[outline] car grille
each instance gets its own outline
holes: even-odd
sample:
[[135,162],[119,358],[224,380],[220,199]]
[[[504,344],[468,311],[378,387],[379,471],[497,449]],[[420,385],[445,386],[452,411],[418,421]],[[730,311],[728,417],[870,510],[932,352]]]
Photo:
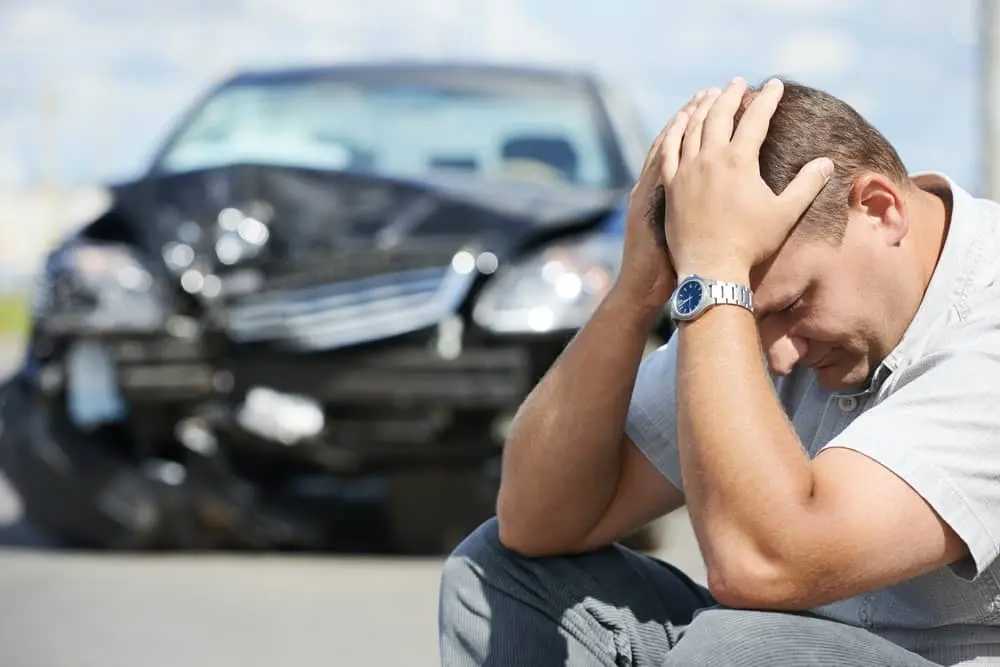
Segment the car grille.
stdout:
[[436,324],[455,311],[468,292],[476,274],[456,272],[451,266],[405,270],[357,279],[303,287],[278,289],[247,296],[232,304],[227,313],[227,328],[230,336],[240,342],[281,341],[301,350],[331,349],[407,333]]

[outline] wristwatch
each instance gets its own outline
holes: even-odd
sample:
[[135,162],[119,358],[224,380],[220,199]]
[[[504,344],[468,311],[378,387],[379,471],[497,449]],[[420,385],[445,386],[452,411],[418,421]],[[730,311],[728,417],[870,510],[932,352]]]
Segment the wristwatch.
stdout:
[[708,309],[719,304],[729,304],[743,307],[753,312],[752,292],[748,286],[740,284],[709,279],[696,275],[692,275],[683,279],[677,286],[668,303],[670,317],[674,322],[693,320],[700,316]]

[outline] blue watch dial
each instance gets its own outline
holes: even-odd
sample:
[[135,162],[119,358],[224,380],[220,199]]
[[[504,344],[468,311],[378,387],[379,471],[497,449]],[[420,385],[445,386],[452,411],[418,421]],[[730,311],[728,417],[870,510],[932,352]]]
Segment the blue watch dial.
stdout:
[[682,285],[676,297],[676,311],[682,315],[688,315],[695,311],[702,299],[703,295],[703,287],[701,283],[697,281],[691,280]]

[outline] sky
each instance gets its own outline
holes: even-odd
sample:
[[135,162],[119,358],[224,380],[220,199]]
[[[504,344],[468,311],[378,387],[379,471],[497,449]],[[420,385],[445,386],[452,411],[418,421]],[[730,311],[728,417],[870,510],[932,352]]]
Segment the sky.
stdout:
[[483,59],[532,64],[584,66],[626,83],[653,130],[659,127],[696,89],[723,84],[736,73],[755,81],[777,73],[831,91],[851,103],[895,144],[911,171],[942,170],[975,192],[980,186],[976,0],[970,0],[458,0],[377,0],[325,2],[314,0],[35,0],[0,3],[0,186],[47,182],[87,184],[126,179],[139,173],[172,122],[203,89],[238,69],[399,57]]

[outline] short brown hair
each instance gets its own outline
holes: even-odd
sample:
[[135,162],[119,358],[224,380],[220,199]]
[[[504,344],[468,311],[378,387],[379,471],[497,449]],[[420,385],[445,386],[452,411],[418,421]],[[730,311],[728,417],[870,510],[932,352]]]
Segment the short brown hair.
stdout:
[[[824,156],[831,158],[835,165],[834,175],[806,212],[796,229],[798,233],[809,234],[839,244],[846,228],[850,189],[855,179],[864,172],[877,172],[902,186],[908,179],[907,170],[897,152],[887,139],[847,103],[828,93],[782,78],[785,90],[770,121],[769,129],[760,151],[759,163],[762,178],[775,193],[782,192],[804,165],[816,158]],[[747,91],[736,117],[737,123],[754,95],[761,88],[757,86]]]

